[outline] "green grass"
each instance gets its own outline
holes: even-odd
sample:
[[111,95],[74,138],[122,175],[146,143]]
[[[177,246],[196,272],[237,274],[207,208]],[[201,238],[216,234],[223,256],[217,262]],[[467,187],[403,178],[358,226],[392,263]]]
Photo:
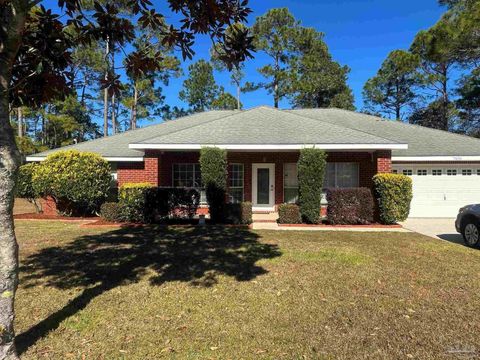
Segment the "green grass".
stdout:
[[473,350],[475,356],[480,356],[479,326],[480,322],[480,251],[411,233],[295,232],[251,231],[235,228],[175,228],[149,227],[133,229],[83,228],[77,223],[20,221],[16,222],[21,258],[20,286],[17,294],[16,311],[17,343],[24,359],[291,359],[444,359],[459,358],[447,353],[451,349]]

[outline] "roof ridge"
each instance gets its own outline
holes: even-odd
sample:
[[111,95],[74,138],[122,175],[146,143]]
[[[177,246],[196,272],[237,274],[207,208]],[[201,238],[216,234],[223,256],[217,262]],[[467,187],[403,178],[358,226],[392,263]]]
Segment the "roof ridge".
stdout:
[[[394,119],[385,118],[380,116],[373,115],[365,113],[362,113],[350,110],[337,108],[328,108],[330,109],[340,111],[350,112],[355,114],[364,116],[370,118],[376,119],[394,124],[397,124],[403,126],[410,126],[418,128],[425,130],[437,132],[441,132],[442,134],[455,135],[462,138],[472,139],[476,140],[480,140],[479,138],[473,137],[468,135],[452,132],[445,130],[433,128],[428,127],[417,124],[408,123],[403,121],[404,120],[399,121]],[[316,110],[314,109],[307,109],[310,110]]]
[[[144,143],[151,139],[155,138],[159,139],[172,134],[192,129],[192,128],[205,125],[217,121],[224,120],[239,114],[240,112],[215,119],[197,124],[187,128],[174,131],[167,134],[163,134],[159,136],[153,136],[146,139],[141,140],[140,143]],[[397,144],[402,144],[395,140],[383,137],[360,130],[344,126],[326,122],[321,122],[331,127],[336,128],[340,131],[343,129],[347,129],[354,132],[366,134],[375,138],[383,140],[388,143]],[[247,113],[251,111],[258,110],[272,110],[277,111],[281,113],[287,113],[304,120],[316,122],[319,121],[310,117],[297,114],[290,111],[283,110],[273,107],[261,105],[247,110],[242,111],[242,113]]]
[[[218,120],[222,120],[232,116],[238,115],[239,113],[246,112],[253,110],[254,109],[251,109],[247,110],[219,110],[222,111],[234,111],[235,113],[224,116],[200,123],[192,125],[192,126],[182,129],[178,129],[175,131],[171,131],[171,132],[160,135],[153,136],[145,139],[142,139],[140,142],[144,142],[154,138],[161,138],[167,135],[170,135],[174,133],[190,129],[213,122],[217,121]],[[214,111],[220,111],[218,110],[210,110],[210,111],[195,113],[197,114],[208,113]],[[138,143],[138,142],[132,142],[134,143]]]
[[[343,125],[339,125],[321,120],[321,119],[314,118],[310,116],[302,114],[303,115],[296,114],[294,115],[299,116],[307,118],[324,123],[329,123],[327,124],[333,125],[337,127],[342,127],[372,136],[374,136],[381,139],[391,141],[395,143],[400,144],[398,141],[390,138],[383,137],[373,133],[358,129]],[[308,109],[298,109],[282,110],[292,113],[295,111],[302,110],[324,110],[326,109],[331,110],[329,109],[338,110],[342,110],[344,109],[332,108],[312,108]],[[346,111],[358,114],[357,112],[348,110],[344,110]]]

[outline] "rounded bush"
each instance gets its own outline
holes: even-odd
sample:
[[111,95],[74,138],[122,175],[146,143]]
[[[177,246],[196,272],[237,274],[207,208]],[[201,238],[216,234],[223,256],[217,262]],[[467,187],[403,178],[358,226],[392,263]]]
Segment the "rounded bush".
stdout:
[[123,216],[123,208],[120,203],[112,202],[106,202],[101,205],[100,210],[100,215],[104,220],[112,222],[119,222],[123,221],[124,217]]
[[380,221],[385,224],[393,224],[407,219],[409,214],[411,201],[413,196],[412,189],[412,179],[407,176],[399,174],[378,174],[373,177],[375,196],[378,202],[378,206]]
[[345,188],[337,189],[333,188],[327,190],[327,199],[328,203],[327,212],[327,218],[330,224],[346,225],[369,224],[374,221],[374,201],[371,189],[367,188]]
[[150,219],[147,219],[152,213],[146,211],[148,203],[147,198],[147,191],[155,186],[149,183],[128,183],[123,185],[119,189],[119,202],[123,209],[123,214],[126,221],[145,223],[150,222]]
[[44,161],[39,164],[35,170],[32,178],[34,191],[42,196],[50,196],[55,200],[58,210],[65,215],[86,215],[93,214],[98,211],[101,204],[107,199],[112,181],[110,164],[97,154],[69,150],[67,151],[60,151],[48,156]]
[[278,223],[283,224],[298,224],[302,223],[299,206],[295,204],[281,204],[278,209],[279,217],[277,221]]
[[40,212],[40,208],[36,200],[40,196],[35,190],[33,183],[33,177],[37,164],[33,163],[31,163],[20,166],[17,177],[16,187],[16,191],[15,196],[20,198],[24,198],[35,206],[36,212]]

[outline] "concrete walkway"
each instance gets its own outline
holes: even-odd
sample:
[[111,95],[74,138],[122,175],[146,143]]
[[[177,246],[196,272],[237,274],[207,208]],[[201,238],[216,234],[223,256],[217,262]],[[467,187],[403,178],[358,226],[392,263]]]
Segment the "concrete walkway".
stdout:
[[310,227],[306,226],[280,226],[276,223],[272,222],[254,222],[252,225],[252,229],[257,230],[268,230],[291,231],[335,231],[358,232],[411,232],[410,230],[403,228],[390,228],[368,227],[334,227],[324,226],[326,227],[314,226]]
[[409,219],[402,224],[405,228],[418,233],[435,238],[453,242],[458,243],[463,243],[463,239],[461,235],[456,232],[455,225],[455,218],[413,218]]

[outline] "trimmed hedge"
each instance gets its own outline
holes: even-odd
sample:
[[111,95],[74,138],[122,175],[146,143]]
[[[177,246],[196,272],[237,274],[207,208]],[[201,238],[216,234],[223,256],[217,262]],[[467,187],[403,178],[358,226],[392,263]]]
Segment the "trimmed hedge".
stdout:
[[243,202],[241,203],[231,204],[226,204],[226,223],[239,224],[248,225],[252,223],[252,202]]
[[155,187],[148,183],[140,183],[136,184],[126,184],[119,189],[119,203],[122,208],[123,220],[131,222],[150,223],[171,218],[187,218],[191,219],[195,215],[199,205],[200,195],[197,190],[185,188],[161,188]]
[[299,206],[295,204],[281,204],[278,209],[279,217],[277,221],[278,223],[283,224],[298,224],[302,223]]
[[342,189],[327,189],[327,196],[328,205],[327,210],[327,219],[330,224],[335,225],[345,225],[368,224],[372,223],[374,220],[374,208],[375,210],[374,199],[371,190],[368,188],[344,188]]
[[393,224],[407,219],[409,214],[412,197],[412,179],[407,176],[399,174],[378,174],[373,177],[375,197],[377,201],[380,221],[385,224]]
[[102,204],[100,208],[100,215],[104,220],[112,222],[120,222],[124,220],[124,217],[123,208],[119,203],[115,202],[107,202],[103,204]]
[[33,177],[37,164],[33,163],[31,163],[20,166],[18,173],[16,185],[15,190],[15,196],[17,197],[26,199],[29,202],[34,205],[36,212],[39,213],[40,211],[40,207],[36,200],[39,196],[35,189],[33,185]]
[[152,215],[147,209],[152,206],[147,200],[147,191],[155,186],[149,183],[126,183],[119,188],[119,193],[118,195],[119,201],[125,221],[145,223],[152,222],[150,218]]
[[110,164],[99,155],[94,153],[81,152],[74,150],[60,151],[48,156],[44,161],[37,165],[33,174],[32,181],[34,191],[42,196],[51,196],[54,200],[60,213],[67,215],[88,215],[96,213],[107,198],[110,190],[112,178]]
[[226,151],[215,147],[203,147],[200,152],[200,161],[202,183],[206,191],[207,200],[209,207],[210,216],[213,223],[222,222],[225,220],[225,205],[227,181],[227,155]]
[[300,155],[298,163],[299,200],[300,210],[302,220],[307,223],[316,224],[321,221],[320,213],[321,209],[322,190],[324,181],[324,177],[326,165],[326,154],[323,150],[312,148],[305,148],[300,151]]

